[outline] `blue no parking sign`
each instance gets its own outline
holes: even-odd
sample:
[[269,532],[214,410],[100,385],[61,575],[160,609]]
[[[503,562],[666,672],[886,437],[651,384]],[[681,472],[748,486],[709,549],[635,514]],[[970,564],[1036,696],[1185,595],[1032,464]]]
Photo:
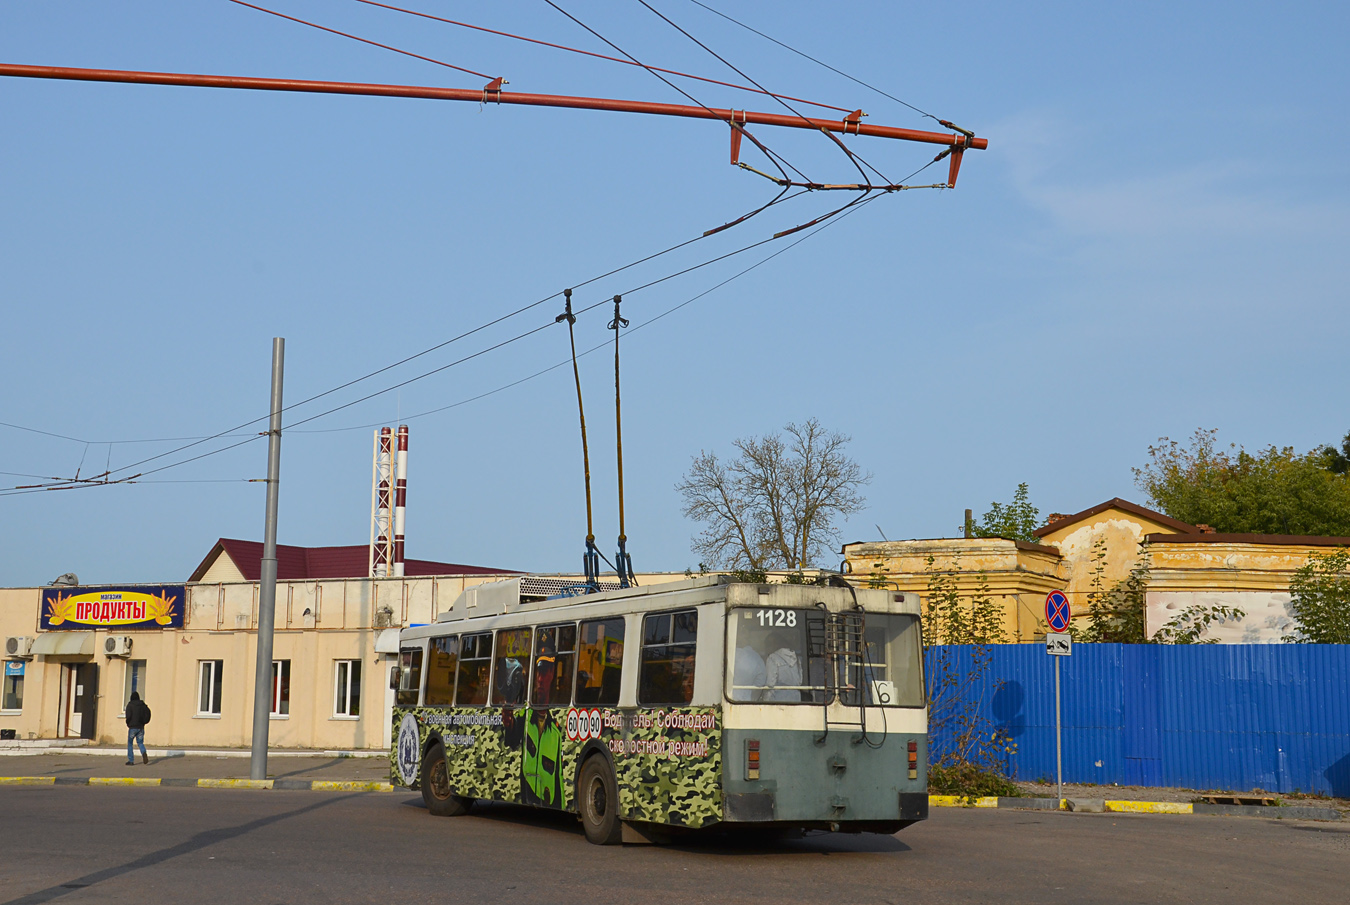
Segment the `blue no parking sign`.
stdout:
[[1045,609],[1047,623],[1051,630],[1057,633],[1065,632],[1070,624],[1071,613],[1067,597],[1062,591],[1056,590],[1047,595]]

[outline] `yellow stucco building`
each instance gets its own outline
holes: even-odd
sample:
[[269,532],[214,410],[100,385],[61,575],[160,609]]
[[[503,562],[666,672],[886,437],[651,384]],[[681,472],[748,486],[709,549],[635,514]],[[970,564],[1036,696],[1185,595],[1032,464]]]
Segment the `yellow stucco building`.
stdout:
[[1037,544],[994,538],[961,538],[853,543],[843,547],[844,564],[857,582],[875,578],[926,597],[931,570],[953,576],[963,596],[970,597],[983,573],[992,597],[1002,604],[1004,631],[1010,641],[1038,641],[1045,635],[1044,598],[1053,589],[1066,591],[1076,621],[1087,616],[1089,594],[1095,586],[1107,590],[1128,579],[1137,567],[1145,583],[1145,631],[1149,637],[1190,607],[1228,606],[1243,611],[1243,618],[1212,622],[1204,638],[1230,643],[1279,642],[1295,622],[1288,611],[1290,578],[1312,556],[1350,545],[1350,538],[1215,533],[1206,526],[1191,525],[1117,497],[1072,515],[1054,515],[1035,533]]

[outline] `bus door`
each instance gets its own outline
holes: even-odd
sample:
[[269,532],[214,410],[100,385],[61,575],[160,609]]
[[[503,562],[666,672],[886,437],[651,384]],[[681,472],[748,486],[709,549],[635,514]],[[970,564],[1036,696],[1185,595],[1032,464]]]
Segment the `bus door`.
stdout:
[[575,623],[540,627],[535,630],[531,675],[530,704],[523,741],[522,778],[527,799],[547,807],[560,808],[564,807],[562,751],[564,708],[570,704],[575,667],[576,633]]

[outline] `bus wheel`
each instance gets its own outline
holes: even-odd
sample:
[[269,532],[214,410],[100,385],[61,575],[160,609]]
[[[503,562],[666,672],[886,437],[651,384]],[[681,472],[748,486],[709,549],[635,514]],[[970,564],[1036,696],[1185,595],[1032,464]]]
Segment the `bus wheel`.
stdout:
[[423,798],[430,813],[437,816],[459,816],[468,812],[474,799],[455,795],[449,784],[445,751],[442,745],[438,742],[431,746],[423,759],[420,785]]
[[622,836],[622,828],[618,815],[618,801],[617,786],[611,769],[603,757],[596,755],[586,761],[581,770],[578,782],[578,798],[579,812],[585,834],[589,842],[599,845],[619,844]]

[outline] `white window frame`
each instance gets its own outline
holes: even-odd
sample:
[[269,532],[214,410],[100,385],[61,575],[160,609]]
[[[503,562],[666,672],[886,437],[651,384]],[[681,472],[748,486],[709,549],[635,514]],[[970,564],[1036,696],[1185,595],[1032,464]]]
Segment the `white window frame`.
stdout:
[[[125,710],[130,694],[133,690],[138,692],[142,701],[146,699],[145,688],[145,679],[147,671],[146,660],[142,659],[129,659],[125,661],[123,688],[123,706],[121,716],[125,717]],[[140,664],[140,683],[134,690],[131,686],[136,664]]]
[[[334,661],[334,700],[333,719],[360,720],[361,659],[342,659]],[[352,714],[352,679],[353,671],[357,672],[356,683],[356,713]]]
[[[221,698],[223,694],[223,660],[219,659],[198,660],[198,683],[196,701],[197,711],[194,717],[208,719],[221,719]],[[208,703],[208,710],[201,710],[202,696],[208,672],[210,676],[209,693],[212,699]]]
[[[290,659],[273,659],[272,664],[272,682],[273,692],[269,715],[270,719],[281,720],[289,720],[290,697],[291,663]],[[285,713],[280,709],[283,702],[286,706]],[[285,681],[278,681],[278,674]]]
[[0,681],[0,707],[2,707],[4,700],[4,688],[9,685],[12,680],[18,679],[18,686],[17,693],[19,708],[8,708],[0,709],[0,712],[12,715],[21,713],[23,706],[23,693],[26,675],[26,668],[25,674],[16,676],[4,675],[2,681]]

